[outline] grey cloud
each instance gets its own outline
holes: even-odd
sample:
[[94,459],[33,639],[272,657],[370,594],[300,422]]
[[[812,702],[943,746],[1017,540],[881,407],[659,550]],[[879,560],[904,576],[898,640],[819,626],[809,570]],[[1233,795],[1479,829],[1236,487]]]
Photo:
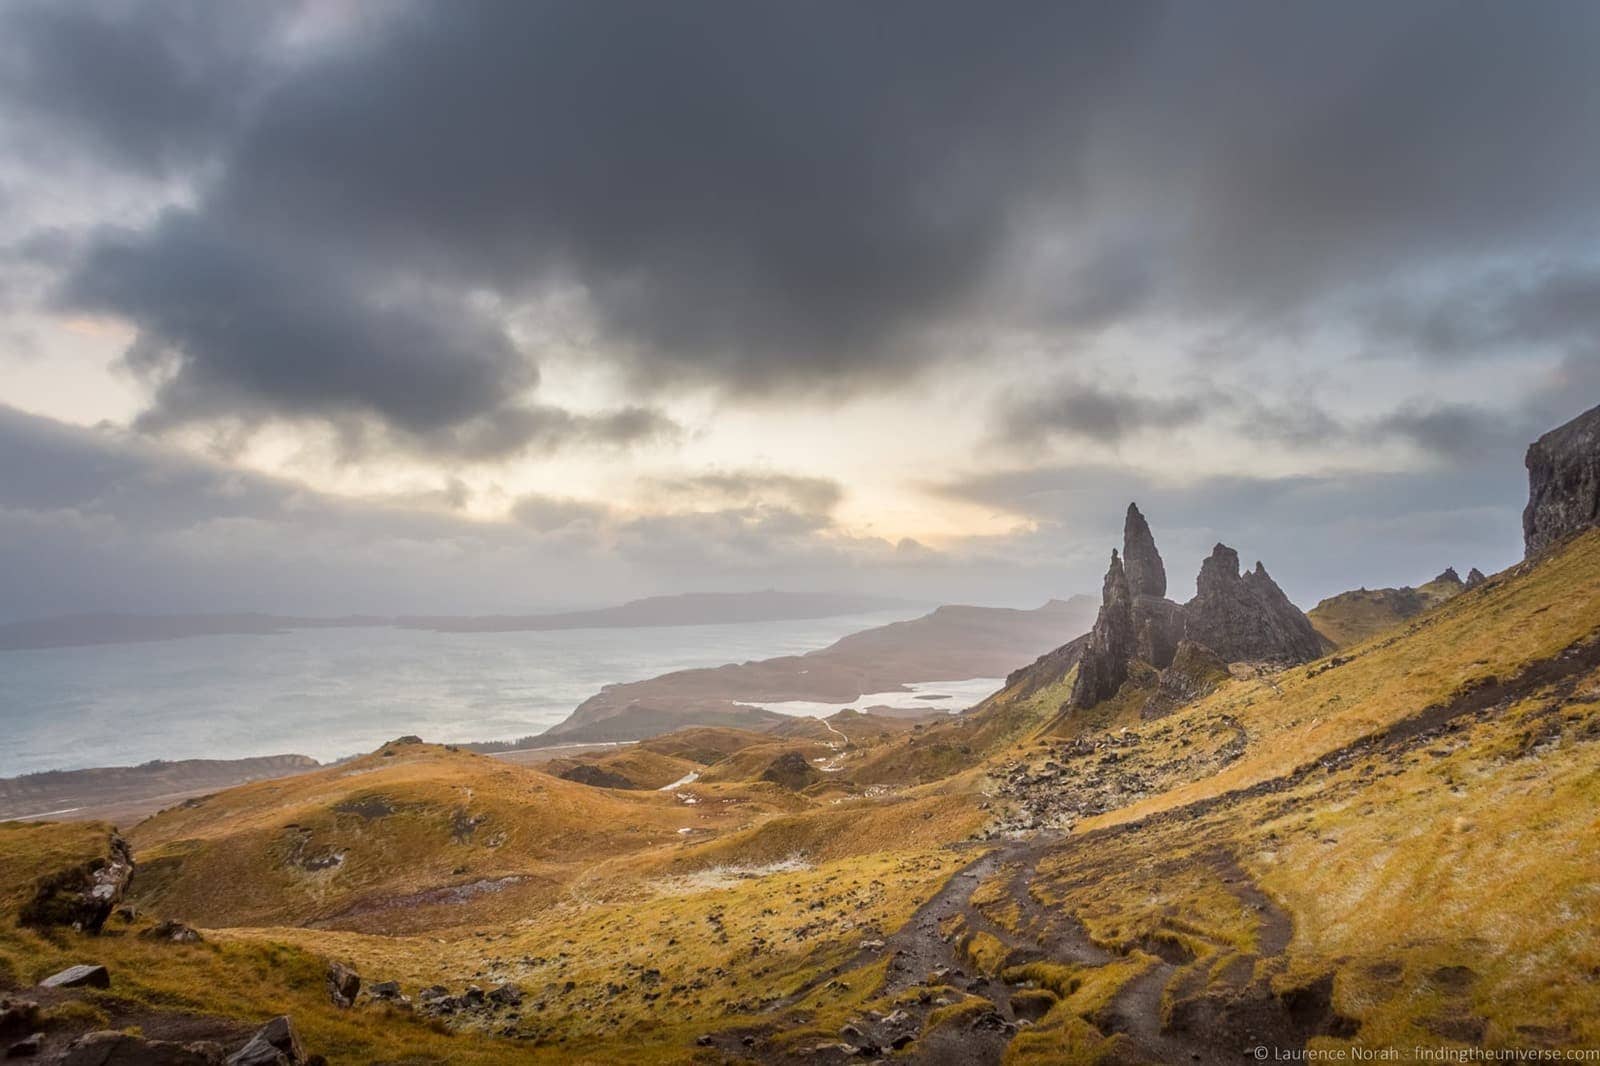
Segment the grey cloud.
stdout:
[[708,504],[721,507],[779,506],[805,513],[820,515],[830,515],[843,497],[843,487],[833,479],[754,471],[717,471],[685,477],[656,479],[647,486],[662,496],[662,503],[669,507]]
[[508,521],[469,519],[454,510],[465,499],[460,485],[375,499],[340,498],[190,456],[131,433],[75,427],[0,407],[0,557],[7,582],[0,618],[105,610],[170,611],[265,610],[291,614],[509,612],[597,605],[654,593],[745,590],[764,587],[864,589],[888,595],[1005,595],[980,572],[951,573],[943,557],[905,558],[880,539],[840,537],[824,516],[764,504],[679,514],[628,515],[599,502],[531,496],[518,500]]
[[1553,267],[1497,270],[1486,277],[1462,282],[1437,295],[1405,298],[1387,295],[1360,309],[1375,354],[1429,357],[1449,361],[1506,354],[1507,349],[1540,348],[1575,349],[1590,355],[1600,354],[1600,266],[1586,262],[1572,262]]
[[77,132],[89,149],[122,166],[156,175],[190,165],[216,151],[243,118],[248,101],[270,78],[271,38],[294,11],[290,4],[213,4],[198,0],[88,0],[65,4],[39,0],[15,0],[4,15],[5,46],[0,46],[0,93],[7,101],[0,109],[21,126],[32,144],[48,153],[64,145],[63,132]]
[[138,429],[157,432],[188,424],[230,420],[249,425],[270,419],[319,419],[339,426],[346,450],[365,453],[378,442],[465,460],[491,460],[531,449],[548,450],[570,442],[628,443],[670,436],[677,428],[662,414],[639,406],[592,417],[523,401],[539,380],[536,366],[514,346],[501,324],[452,293],[398,286],[385,290],[377,279],[347,271],[336,261],[303,258],[300,250],[262,235],[243,247],[233,234],[212,230],[192,215],[171,211],[149,232],[102,231],[91,243],[79,267],[56,298],[62,306],[121,315],[139,330],[124,363],[154,386],[154,402],[135,422]]
[[1148,430],[1172,431],[1199,422],[1206,416],[1215,398],[1209,391],[1170,398],[1157,398],[1080,381],[1059,382],[1035,395],[1013,398],[999,414],[1000,436],[1016,444],[1027,445],[1055,437],[1078,439],[1113,445]]

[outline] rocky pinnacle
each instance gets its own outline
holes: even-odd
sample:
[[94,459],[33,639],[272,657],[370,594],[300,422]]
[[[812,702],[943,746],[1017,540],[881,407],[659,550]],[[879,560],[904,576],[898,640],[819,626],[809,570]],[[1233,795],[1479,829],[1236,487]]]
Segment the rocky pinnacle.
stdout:
[[1102,605],[1081,657],[1071,699],[1073,706],[1089,707],[1115,694],[1127,678],[1129,664],[1136,654],[1132,612],[1132,600],[1124,565],[1114,549],[1104,582]]
[[1134,597],[1145,596],[1162,597],[1166,595],[1167,583],[1165,569],[1149,525],[1135,503],[1130,503],[1125,518],[1123,545],[1123,562],[1130,593]]

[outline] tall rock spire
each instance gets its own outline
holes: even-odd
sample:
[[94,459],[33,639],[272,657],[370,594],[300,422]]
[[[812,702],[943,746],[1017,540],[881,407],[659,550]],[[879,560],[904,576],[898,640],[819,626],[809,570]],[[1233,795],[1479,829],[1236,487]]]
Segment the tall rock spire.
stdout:
[[1148,524],[1135,503],[1129,503],[1124,528],[1123,561],[1130,593],[1134,597],[1145,596],[1162,597],[1166,595],[1167,584],[1164,566]]
[[1126,573],[1117,552],[1113,549],[1110,565],[1104,580],[1102,605],[1081,657],[1071,699],[1072,706],[1083,708],[1090,707],[1115,694],[1127,678],[1130,661],[1134,658],[1136,649],[1131,596]]

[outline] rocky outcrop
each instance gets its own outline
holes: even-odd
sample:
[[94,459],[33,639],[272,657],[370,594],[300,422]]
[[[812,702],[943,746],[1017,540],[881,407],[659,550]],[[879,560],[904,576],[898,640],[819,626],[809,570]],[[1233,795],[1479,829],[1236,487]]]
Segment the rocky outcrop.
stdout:
[[111,913],[122,900],[133,875],[134,863],[130,849],[122,838],[113,833],[108,836],[103,854],[41,879],[36,886],[34,897],[23,907],[18,917],[19,924],[35,928],[66,926],[97,934]]
[[761,780],[770,782],[793,791],[799,791],[821,780],[821,773],[811,766],[803,754],[797,751],[790,751],[779,756],[770,763],[761,775]]
[[1484,583],[1488,579],[1478,568],[1474,567],[1470,569],[1465,581],[1465,588],[1473,588]]
[[633,790],[638,787],[625,776],[592,764],[580,763],[561,772],[558,776],[563,779],[590,786],[618,790]]
[[1149,525],[1135,503],[1130,503],[1125,518],[1123,541],[1123,565],[1130,593],[1133,598],[1144,596],[1162,598],[1166,596],[1167,580],[1163,562],[1158,551]]
[[1523,514],[1525,553],[1531,558],[1570,535],[1600,522],[1600,407],[1596,407],[1541,437],[1529,447],[1525,460],[1529,478],[1529,500]]
[[1295,607],[1258,561],[1254,569],[1241,575],[1236,551],[1219,543],[1200,569],[1196,596],[1183,606],[1165,598],[1166,573],[1149,526],[1135,504],[1130,504],[1125,521],[1122,553],[1114,551],[1103,586],[1101,606],[1092,630],[1083,638],[1061,648],[1008,679],[1008,687],[1031,681],[1076,660],[1077,672],[1069,706],[1086,709],[1115,695],[1132,677],[1141,687],[1156,684],[1157,672],[1172,670],[1167,692],[1153,697],[1152,713],[1164,713],[1195,695],[1216,677],[1215,664],[1238,660],[1290,664],[1320,657],[1327,645],[1304,613]]
[[1082,652],[1070,701],[1073,707],[1088,708],[1114,695],[1128,677],[1130,663],[1137,655],[1132,599],[1124,567],[1117,551],[1113,550],[1109,567],[1103,583],[1102,605]]
[[1184,606],[1185,638],[1205,645],[1229,662],[1242,660],[1293,663],[1310,661],[1322,655],[1325,644],[1303,612],[1293,605],[1258,560],[1253,570],[1241,575],[1237,552],[1219,542],[1202,565],[1195,598]]

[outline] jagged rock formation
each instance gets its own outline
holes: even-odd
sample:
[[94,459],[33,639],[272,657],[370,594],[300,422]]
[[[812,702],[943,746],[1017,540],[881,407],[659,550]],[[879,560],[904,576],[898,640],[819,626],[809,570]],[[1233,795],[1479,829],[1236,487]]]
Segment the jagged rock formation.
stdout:
[[1600,522],[1600,407],[1595,407],[1562,426],[1545,434],[1529,447],[1524,461],[1529,475],[1529,501],[1522,515],[1526,556],[1532,557],[1571,534]]
[[1103,586],[1102,605],[1081,656],[1071,699],[1074,706],[1087,707],[1113,696],[1127,678],[1129,662],[1137,656],[1132,601],[1126,573],[1118,553],[1114,548]]
[[1465,582],[1465,588],[1473,588],[1483,583],[1488,579],[1478,568],[1474,567],[1470,569]]
[[1228,661],[1249,660],[1304,662],[1319,657],[1323,651],[1322,640],[1304,614],[1293,605],[1258,561],[1252,571],[1240,575],[1237,551],[1219,543],[1203,564],[1197,583],[1197,596],[1184,607],[1186,637],[1207,646]]
[[[1295,607],[1258,562],[1253,571],[1240,575],[1237,552],[1219,543],[1203,565],[1197,583],[1197,595],[1183,606],[1165,598],[1166,571],[1145,518],[1135,504],[1130,504],[1125,522],[1122,554],[1113,551],[1095,626],[1077,649],[1067,646],[1052,655],[1070,651],[1077,657],[1078,672],[1071,699],[1072,707],[1087,708],[1113,696],[1135,672],[1165,671],[1174,665],[1186,640],[1198,646],[1187,653],[1192,658],[1203,650],[1221,662],[1244,660],[1297,663],[1321,656],[1326,645],[1306,616]],[[1174,691],[1186,688],[1181,671],[1173,679]]]

